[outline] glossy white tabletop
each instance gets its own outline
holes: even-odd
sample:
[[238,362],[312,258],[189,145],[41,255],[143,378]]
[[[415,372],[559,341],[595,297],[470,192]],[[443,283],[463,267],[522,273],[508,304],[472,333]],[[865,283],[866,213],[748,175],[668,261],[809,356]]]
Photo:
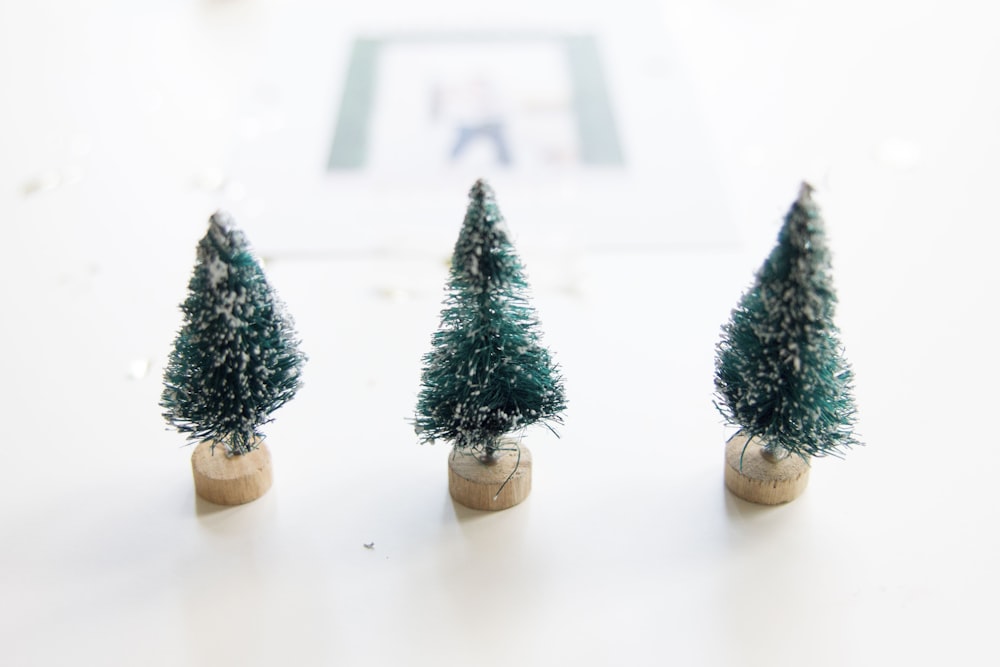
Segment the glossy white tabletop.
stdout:
[[[996,9],[984,2],[503,2],[486,9],[466,2],[107,1],[0,4],[0,392],[4,427],[0,514],[0,663],[7,665],[563,665],[760,665],[997,664],[995,601],[1000,593],[996,334],[1000,88]],[[541,427],[524,434],[534,456],[534,491],[522,505],[494,515],[456,507],[447,494],[446,444],[420,447],[409,423],[468,189],[479,175],[492,181],[528,274],[547,343],[564,370],[569,406],[558,439]],[[714,347],[722,324],[768,252],[802,178],[811,180],[827,220],[843,341],[854,368],[863,449],[815,462],[808,490],[790,505],[764,509],[733,498],[723,487],[723,443],[731,433],[713,406]],[[253,504],[224,509],[196,499],[183,437],[167,429],[156,404],[197,242],[216,208],[230,209],[261,255],[310,355],[301,391],[265,428],[276,471],[274,489]],[[436,135],[399,132],[399,123],[421,124],[421,100],[395,99],[392,91],[444,63],[459,63],[468,47],[504,85],[525,78],[513,146],[571,147],[500,168],[481,151],[456,164],[424,155]],[[624,161],[619,167],[581,164],[567,131],[568,105],[551,44],[567,34],[596,38]],[[326,169],[356,37],[383,44],[368,165],[351,171]],[[474,51],[468,35],[492,34],[493,51]]]

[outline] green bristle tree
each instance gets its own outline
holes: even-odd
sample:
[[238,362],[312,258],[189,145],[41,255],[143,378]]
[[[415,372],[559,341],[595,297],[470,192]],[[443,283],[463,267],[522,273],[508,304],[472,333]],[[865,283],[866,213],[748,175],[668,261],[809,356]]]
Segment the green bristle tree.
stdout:
[[562,423],[560,412],[566,407],[562,379],[547,350],[540,345],[539,321],[526,296],[528,286],[490,185],[479,179],[470,190],[468,210],[454,251],[440,328],[433,336],[431,351],[425,355],[421,389],[416,410],[415,427],[423,443],[441,439],[450,441],[456,450],[463,450],[489,460],[500,449],[502,436],[537,422]]
[[770,460],[777,460],[790,453],[804,458],[843,454],[843,449],[858,444],[853,432],[856,411],[852,395],[853,374],[844,357],[837,327],[833,323],[836,298],[831,278],[829,254],[825,242],[824,225],[808,184],[803,183],[799,196],[785,218],[776,245],[756,275],[755,283],[734,310],[717,347],[715,383],[719,399],[718,407],[729,423],[739,427],[748,440],[757,436]]
[[160,404],[169,423],[193,441],[210,439],[225,446],[227,455],[245,454],[256,448],[261,437],[260,427],[271,420],[269,415],[293,397],[300,385],[300,376],[305,357],[300,351],[292,323],[268,282],[258,261],[251,253],[245,235],[234,227],[232,218],[222,211],[210,217],[208,232],[198,244],[196,265],[188,286],[188,296],[181,306],[185,321],[176,338],[164,375],[164,388]]

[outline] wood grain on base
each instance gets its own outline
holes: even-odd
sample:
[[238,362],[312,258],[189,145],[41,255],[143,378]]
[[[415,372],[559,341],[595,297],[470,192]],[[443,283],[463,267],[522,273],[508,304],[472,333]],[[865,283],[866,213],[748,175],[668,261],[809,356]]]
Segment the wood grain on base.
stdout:
[[[518,451],[502,451],[494,462],[485,465],[476,455],[469,455],[453,450],[448,458],[449,476],[449,491],[454,500],[469,508],[483,510],[501,510],[509,508],[523,501],[529,494],[531,489],[532,459],[530,451],[525,446],[520,446],[520,460],[518,464]],[[501,492],[500,489],[513,471],[514,473]]]
[[272,471],[270,454],[265,444],[261,443],[258,448],[247,454],[230,457],[226,457],[224,445],[218,443],[212,452],[211,441],[204,441],[197,446],[192,456],[192,466],[196,491],[199,496],[208,501],[222,505],[238,505],[252,501],[260,497],[272,486]]
[[[727,442],[726,451],[725,482],[727,488],[737,496],[751,502],[768,505],[782,504],[795,499],[804,491],[808,482],[810,467],[802,458],[794,454],[776,463],[768,462],[761,454],[762,448],[757,439],[753,439],[743,452],[747,439],[743,434],[737,434]],[[739,464],[742,453],[742,470]]]

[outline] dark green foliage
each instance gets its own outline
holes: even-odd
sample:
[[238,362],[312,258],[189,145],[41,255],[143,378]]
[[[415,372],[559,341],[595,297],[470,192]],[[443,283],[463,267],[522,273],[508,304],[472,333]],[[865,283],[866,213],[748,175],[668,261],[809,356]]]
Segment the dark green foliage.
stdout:
[[852,373],[844,358],[833,317],[836,299],[830,275],[829,255],[825,243],[823,222],[811,197],[812,187],[803,183],[799,198],[787,214],[775,247],[757,274],[755,284],[742,298],[724,329],[717,351],[715,385],[721,401],[719,409],[730,423],[738,425],[748,437],[758,436],[772,452],[782,448],[802,457],[843,454],[842,449],[858,444],[853,434],[855,410],[852,394]]
[[455,448],[492,456],[503,435],[540,421],[562,423],[559,413],[566,407],[561,377],[547,350],[539,345],[539,322],[525,295],[528,287],[491,188],[481,179],[471,188],[468,211],[453,254],[451,272],[439,330],[433,335],[432,350],[426,355],[414,425],[424,443],[440,438],[451,441]]
[[291,322],[285,315],[257,260],[251,255],[245,235],[233,226],[230,216],[220,212],[211,217],[207,234],[199,243],[195,268],[188,287],[189,293],[181,308],[186,319],[178,335],[164,375],[164,389],[160,403],[167,421],[194,441],[210,439],[225,445],[228,454],[244,454],[257,447],[261,425],[268,422],[271,413],[293,397],[299,386],[304,355],[300,353]]

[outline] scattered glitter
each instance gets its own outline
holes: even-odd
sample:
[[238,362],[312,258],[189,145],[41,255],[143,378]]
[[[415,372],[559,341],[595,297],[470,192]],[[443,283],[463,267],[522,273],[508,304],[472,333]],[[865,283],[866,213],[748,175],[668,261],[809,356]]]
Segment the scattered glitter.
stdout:
[[23,184],[21,189],[23,196],[29,196],[43,192],[52,190],[60,186],[63,182],[62,174],[55,170],[46,170],[26,180]]
[[405,299],[410,295],[407,291],[401,288],[387,286],[383,286],[376,289],[376,293],[378,297],[385,300],[397,302]]

